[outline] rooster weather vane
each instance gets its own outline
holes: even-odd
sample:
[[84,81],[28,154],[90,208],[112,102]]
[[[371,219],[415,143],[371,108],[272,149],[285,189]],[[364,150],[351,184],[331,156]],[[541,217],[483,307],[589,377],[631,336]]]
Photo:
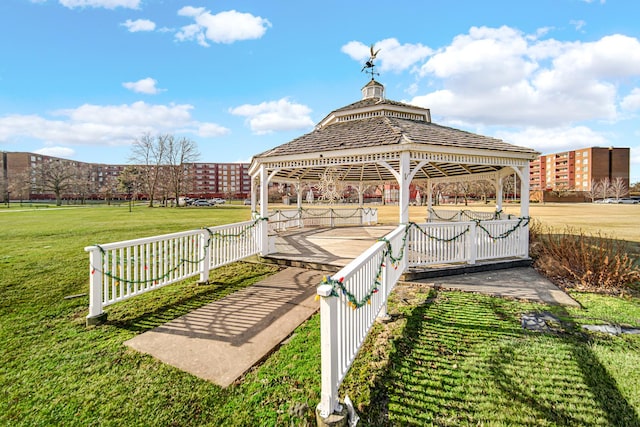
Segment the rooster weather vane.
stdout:
[[379,49],[374,51],[374,46],[372,43],[370,46],[370,55],[369,59],[365,64],[362,69],[361,72],[363,71],[371,75],[371,79],[374,80],[374,76],[380,74],[376,72],[375,73],[374,67],[375,68],[374,60],[379,52],[381,50]]

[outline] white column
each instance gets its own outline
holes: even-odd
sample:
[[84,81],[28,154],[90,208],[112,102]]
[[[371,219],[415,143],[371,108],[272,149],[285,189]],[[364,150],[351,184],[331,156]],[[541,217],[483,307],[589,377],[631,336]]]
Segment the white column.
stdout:
[[496,183],[495,187],[496,191],[496,211],[502,211],[503,197],[503,186],[502,177],[498,175],[496,179]]
[[257,211],[257,190],[258,176],[252,176],[251,179],[251,210],[252,214]]
[[302,192],[303,186],[301,182],[299,181],[295,183],[295,187],[297,195],[297,208],[299,211],[302,207]]
[[409,222],[409,201],[410,197],[409,186],[411,181],[410,160],[410,152],[402,152],[400,155],[399,179],[398,183],[400,188],[399,193],[399,223],[403,223],[405,224]]
[[427,215],[426,219],[427,221],[431,221],[432,219],[433,205],[433,184],[432,182],[429,178],[427,181]]
[[260,192],[260,212],[259,212],[261,220],[261,248],[260,250],[261,256],[266,256],[269,252],[269,246],[268,225],[267,221],[261,219],[268,218],[268,174],[265,166],[261,165],[259,170]]
[[520,189],[520,217],[529,217],[529,205],[530,201],[529,198],[530,194],[529,171],[529,166],[519,167],[521,184]]
[[[520,198],[521,202],[520,209],[520,218],[529,217],[530,188],[529,177],[529,165],[519,168],[521,183],[521,194]],[[524,228],[522,235],[522,245],[521,250],[525,259],[529,257],[529,226]]]

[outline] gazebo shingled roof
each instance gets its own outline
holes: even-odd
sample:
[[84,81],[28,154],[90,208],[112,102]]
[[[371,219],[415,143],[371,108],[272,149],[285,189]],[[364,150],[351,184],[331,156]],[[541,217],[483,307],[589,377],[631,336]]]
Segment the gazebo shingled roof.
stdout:
[[[319,123],[315,130],[255,156],[254,163],[268,162],[277,160],[348,156],[355,150],[361,153],[379,154],[386,151],[406,150],[435,153],[453,153],[462,151],[466,153],[492,157],[513,156],[532,161],[538,153],[531,149],[510,144],[498,139],[432,123],[429,110],[403,103],[375,97],[369,97],[333,111]],[[505,166],[503,162],[480,162],[476,164],[477,159],[474,155],[469,162],[451,162],[450,158],[428,162],[415,174],[414,179],[440,178],[496,171]],[[349,163],[349,159],[333,162],[334,166],[342,164],[341,176],[344,181],[378,181],[395,179],[387,168],[355,158],[348,168],[344,162]],[[274,175],[281,180],[317,180],[325,165],[314,165],[293,163],[285,165]]]
[[433,181],[468,179],[475,175],[478,179],[487,177],[497,183],[502,177],[516,173],[524,180],[528,191],[528,164],[540,154],[529,148],[513,145],[502,140],[432,123],[430,110],[405,103],[384,99],[384,86],[372,79],[362,90],[362,99],[349,105],[334,110],[321,121],[313,131],[255,156],[252,160],[249,172],[255,182],[259,175],[265,179],[277,182],[317,182],[322,173],[329,168],[334,169],[343,182],[369,182],[396,181],[407,189],[411,179],[425,179]]

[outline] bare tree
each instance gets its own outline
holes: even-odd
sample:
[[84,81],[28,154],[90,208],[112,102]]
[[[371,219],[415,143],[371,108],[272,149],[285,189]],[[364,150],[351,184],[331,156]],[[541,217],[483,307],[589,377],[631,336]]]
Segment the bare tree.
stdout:
[[153,207],[154,200],[156,191],[161,174],[162,165],[166,158],[167,142],[167,136],[161,136],[153,137],[148,133],[133,142],[132,151],[129,159],[139,167],[142,188],[149,198],[149,206]]
[[93,173],[89,165],[87,164],[77,164],[73,166],[74,175],[71,180],[69,187],[69,191],[73,193],[74,197],[83,204],[85,203],[87,196],[96,191]]
[[118,181],[116,177],[112,175],[106,175],[103,179],[102,185],[97,189],[97,192],[102,195],[102,196],[107,203],[107,205],[110,205],[113,198],[118,191]]
[[601,188],[599,187],[602,185],[594,180],[592,180],[591,183],[590,190],[585,192],[585,195],[591,200],[592,204],[601,192]]
[[162,137],[165,141],[166,153],[166,167],[168,186],[174,195],[176,200],[179,200],[180,195],[189,187],[192,179],[191,173],[192,169],[190,165],[198,160],[200,155],[197,148],[197,144],[194,141],[184,138],[175,139],[172,135],[166,135]]
[[132,199],[136,198],[137,194],[145,187],[144,178],[145,169],[135,166],[126,166],[118,177],[118,190],[128,195]]
[[64,161],[60,159],[49,159],[37,165],[34,169],[35,187],[42,193],[50,192],[54,194],[56,199],[56,205],[59,206],[62,204],[62,194],[70,189],[76,174],[76,169],[71,162]]
[[487,180],[480,180],[475,182],[473,187],[473,191],[482,196],[483,203],[488,203],[488,199],[495,191],[495,187],[492,183]]
[[605,178],[600,181],[600,189],[603,200],[604,199],[608,198],[612,193],[611,186],[611,182],[609,178]]
[[466,206],[468,206],[468,197],[471,190],[472,183],[467,181],[461,181],[463,182],[459,182],[455,185],[456,193],[463,197],[465,207]]
[[623,196],[628,194],[628,188],[626,183],[624,179],[620,177],[616,177],[611,184],[611,191],[615,198],[618,200]]

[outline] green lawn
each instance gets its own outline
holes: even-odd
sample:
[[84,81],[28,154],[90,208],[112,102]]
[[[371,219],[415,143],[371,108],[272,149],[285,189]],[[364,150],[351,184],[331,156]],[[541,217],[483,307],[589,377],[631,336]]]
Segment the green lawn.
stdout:
[[[185,209],[172,209],[135,207],[131,213],[125,205],[118,207],[86,207],[55,209],[0,209],[0,425],[15,426],[53,425],[78,426],[195,426],[314,425],[314,406],[320,401],[319,319],[316,315],[297,329],[292,339],[236,385],[223,389],[122,346],[125,340],[274,273],[273,267],[250,263],[238,263],[212,272],[210,285],[197,285],[194,281],[169,287],[108,307],[109,321],[103,326],[88,328],[84,326],[89,297],[64,298],[88,292],[88,255],[83,251],[84,246],[246,220],[250,209],[241,206]],[[363,425],[540,426],[565,425],[604,426],[640,426],[640,336],[611,336],[580,331],[579,324],[614,322],[640,327],[640,300],[580,294],[574,295],[586,308],[570,310],[463,293],[434,291],[426,287],[401,286],[390,303],[391,323],[376,325],[342,387],[359,409]],[[549,310],[565,319],[564,329],[551,334],[527,333],[520,328],[521,313]]]

